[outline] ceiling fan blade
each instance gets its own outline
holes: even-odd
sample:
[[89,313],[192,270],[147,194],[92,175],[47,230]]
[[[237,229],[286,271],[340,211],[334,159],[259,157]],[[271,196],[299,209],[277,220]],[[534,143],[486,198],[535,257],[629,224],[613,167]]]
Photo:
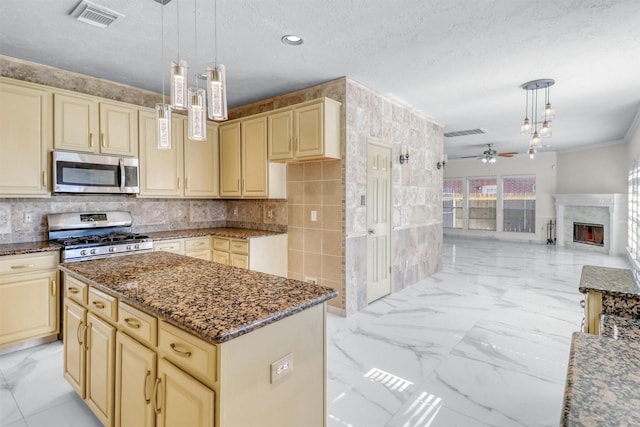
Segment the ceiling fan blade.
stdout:
[[505,157],[514,157],[512,156],[519,154],[516,152],[506,152],[502,153],[497,153],[498,156]]
[[460,157],[460,159],[473,158],[480,158],[483,156],[481,155],[479,156],[475,155],[473,156],[466,156]]

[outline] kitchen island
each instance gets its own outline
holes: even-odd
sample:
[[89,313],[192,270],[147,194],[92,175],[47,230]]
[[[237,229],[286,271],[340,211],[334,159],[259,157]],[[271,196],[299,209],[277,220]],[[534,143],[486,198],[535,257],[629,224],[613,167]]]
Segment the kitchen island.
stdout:
[[164,252],[153,252],[104,259],[62,264],[59,269],[64,273],[64,291],[65,376],[104,425],[199,425],[220,427],[325,425],[325,302],[338,295],[335,290],[298,281]]

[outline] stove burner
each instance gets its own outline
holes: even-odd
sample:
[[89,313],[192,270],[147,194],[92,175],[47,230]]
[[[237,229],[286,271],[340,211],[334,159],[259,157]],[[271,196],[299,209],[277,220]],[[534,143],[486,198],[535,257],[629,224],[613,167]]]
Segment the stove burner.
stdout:
[[75,247],[83,245],[85,246],[89,245],[94,246],[104,245],[117,242],[138,242],[148,240],[149,236],[130,233],[110,233],[112,234],[100,235],[95,235],[72,237],[54,240],[58,243],[66,247]]

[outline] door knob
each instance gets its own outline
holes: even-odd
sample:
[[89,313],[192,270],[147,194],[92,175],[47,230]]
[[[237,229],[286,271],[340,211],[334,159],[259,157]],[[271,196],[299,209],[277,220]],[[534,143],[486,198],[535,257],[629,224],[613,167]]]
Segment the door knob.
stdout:
[[368,234],[370,235],[374,235],[375,233],[374,229],[370,228],[369,230],[368,228]]

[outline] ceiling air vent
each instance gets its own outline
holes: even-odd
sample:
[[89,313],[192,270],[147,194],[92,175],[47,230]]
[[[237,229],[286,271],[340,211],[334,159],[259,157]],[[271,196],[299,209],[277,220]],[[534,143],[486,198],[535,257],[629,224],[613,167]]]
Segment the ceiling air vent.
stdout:
[[82,0],[76,7],[71,14],[73,16],[79,21],[102,28],[106,28],[117,19],[124,16],[124,15],[86,0]]
[[486,130],[481,128],[477,128],[477,129],[464,130],[460,131],[456,131],[445,133],[444,132],[444,137],[453,137],[464,136],[482,134],[486,134],[487,132]]

